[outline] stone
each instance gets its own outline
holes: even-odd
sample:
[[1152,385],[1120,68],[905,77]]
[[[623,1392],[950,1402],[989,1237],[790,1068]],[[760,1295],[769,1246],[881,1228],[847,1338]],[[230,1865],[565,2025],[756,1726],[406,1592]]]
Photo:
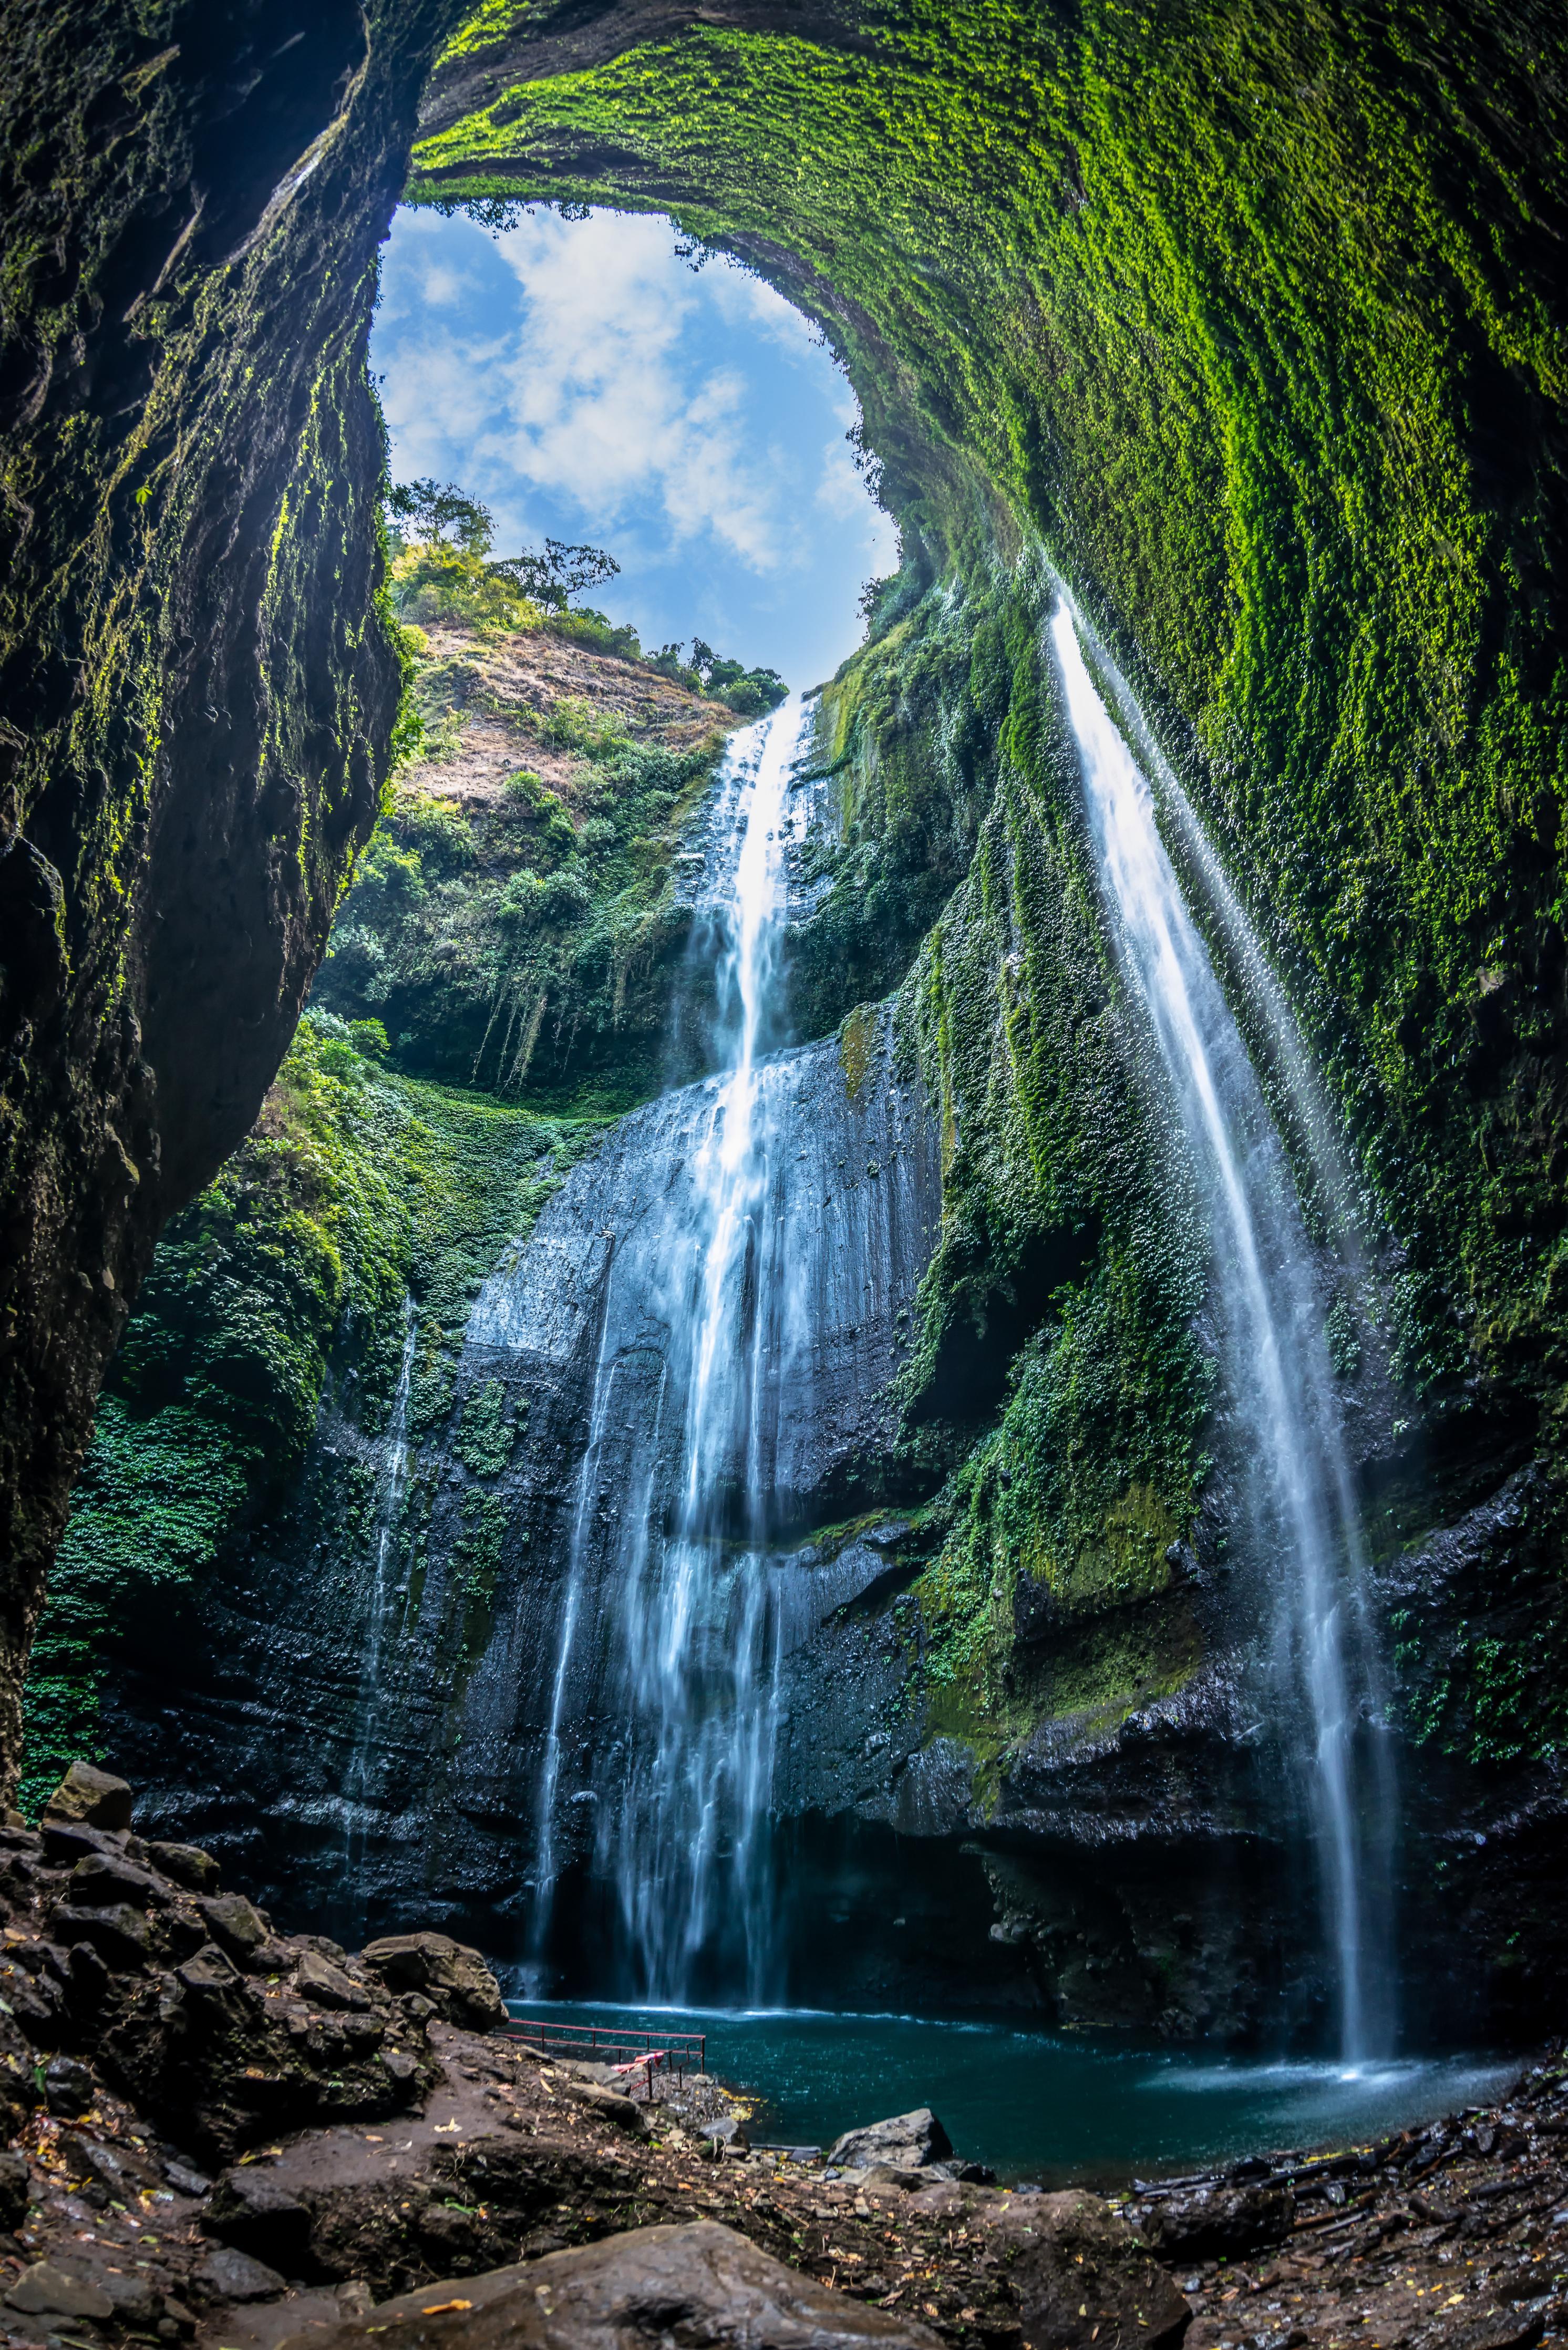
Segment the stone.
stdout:
[[52,1912],[49,1922],[52,1934],[64,1946],[88,1944],[112,1970],[122,1970],[142,1967],[151,1955],[151,1937],[146,1916],[125,1901],[119,1901],[100,1908],[61,1904]]
[[256,2260],[279,2262],[287,2273],[298,2275],[309,2261],[311,2214],[308,2208],[258,2164],[235,2165],[220,2177],[202,2220],[202,2230]]
[[44,1822],[76,1822],[104,1829],[129,1829],[132,1822],[133,1793],[128,1783],[84,1761],[74,1762],[45,1807]]
[[337,1966],[307,1947],[300,1959],[296,1980],[300,1995],[315,2005],[332,2010],[362,2011],[369,2009],[371,2003],[369,1994]]
[[565,2084],[566,2095],[575,2103],[588,2109],[599,2119],[632,2136],[646,2136],[650,2126],[646,2109],[623,2093],[588,2082],[574,2081]]
[[0,2230],[14,2232],[23,2225],[26,2215],[30,2189],[30,2169],[26,2156],[17,2149],[0,2150]]
[[1288,2188],[1239,2183],[1205,2188],[1169,2196],[1156,2203],[1140,2222],[1145,2239],[1169,2259],[1238,2257],[1282,2242],[1292,2230],[1294,2204]]
[[129,2326],[146,2326],[153,2324],[160,2318],[163,2306],[162,2295],[148,2277],[131,2272],[105,2273],[100,2282],[111,2299],[116,2323]]
[[239,1981],[237,1970],[224,1951],[214,1943],[205,1943],[176,1970],[179,1981],[189,1991],[199,1996],[225,1991]]
[[241,1966],[255,1959],[271,1939],[270,1920],[243,1896],[235,1894],[201,1898],[197,1905],[212,1936]]
[[846,2168],[867,2168],[880,2165],[900,2169],[917,2169],[945,2159],[954,2151],[945,2130],[929,2107],[924,2107],[846,2132],[836,2140],[827,2153],[827,2166]]
[[72,1871],[67,1890],[67,1900],[75,1907],[105,1907],[123,1903],[144,1909],[151,1903],[163,1904],[169,1898],[153,1876],[119,1856],[92,1851],[78,1860]]
[[118,2199],[130,2203],[139,2192],[156,2187],[159,2173],[151,2157],[140,2149],[120,2147],[79,2130],[61,2131],[57,2146],[76,2176],[94,2179]]
[[114,2303],[109,2294],[96,2284],[45,2259],[24,2270],[4,2296],[8,2307],[30,2315],[107,2320],[114,2314]]
[[264,2262],[237,2249],[224,2245],[209,2253],[192,2272],[193,2281],[214,2298],[233,2303],[247,2303],[275,2298],[286,2291],[286,2278]]
[[97,2085],[89,2070],[77,2059],[65,2055],[57,2055],[49,2060],[45,2072],[45,2101],[50,2114],[61,2117],[74,2117],[86,2112],[93,2104],[97,2095]]
[[653,2350],[672,2342],[699,2344],[709,2350],[938,2350],[937,2337],[912,2318],[853,2300],[771,2258],[736,2232],[712,2222],[641,2228],[514,2267],[440,2282],[379,2305],[367,2317],[288,2337],[279,2350],[403,2350],[403,2345],[450,2344],[469,2350]]
[[170,2161],[165,2166],[165,2176],[168,2185],[178,2193],[195,2199],[204,2198],[211,2193],[213,2182],[204,2173],[178,2161]]
[[436,1932],[425,1932],[386,1938],[368,1945],[361,1955],[363,1964],[396,1991],[416,1991],[428,1997],[445,2022],[480,2031],[498,2028],[508,2019],[498,1982],[478,1952]]
[[1142,2350],[1175,2350],[1191,2320],[1192,2309],[1137,2234],[1103,2199],[1082,2189],[1017,2199],[969,2197],[974,2213],[1008,2246],[1008,2278],[1021,2298],[1020,2320],[1025,2340],[1057,2350],[1090,2350],[1091,2343],[1137,2343]]
[[216,1895],[221,1877],[219,1864],[213,1856],[202,1848],[182,1844],[154,1841],[148,1846],[150,1858],[161,1874],[176,1885],[198,1894]]

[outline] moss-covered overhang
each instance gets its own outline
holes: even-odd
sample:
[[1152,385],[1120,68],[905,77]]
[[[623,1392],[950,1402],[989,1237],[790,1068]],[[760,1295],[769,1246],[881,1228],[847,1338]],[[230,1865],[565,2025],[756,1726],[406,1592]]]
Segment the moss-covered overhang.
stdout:
[[1075,9],[941,5],[617,11],[592,19],[492,0],[449,42],[429,88],[410,192],[415,202],[539,198],[666,209],[699,236],[747,252],[830,327],[863,396],[870,442],[888,456],[888,500],[937,556],[968,569],[994,553],[999,514],[1042,537],[1124,659],[1248,898],[1354,1125],[1386,1215],[1463,1315],[1489,1367],[1531,1357],[1544,1386],[1563,1189],[1550,1135],[1561,1119],[1565,957],[1556,833],[1568,781],[1564,605],[1568,174],[1562,22],[1549,5],[1275,6],[1267,0],[1087,0]]

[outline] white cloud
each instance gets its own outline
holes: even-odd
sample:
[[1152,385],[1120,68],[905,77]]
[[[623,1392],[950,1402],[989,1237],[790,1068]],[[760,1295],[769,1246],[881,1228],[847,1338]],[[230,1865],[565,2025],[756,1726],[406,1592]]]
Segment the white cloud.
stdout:
[[493,509],[499,553],[555,535],[588,539],[616,554],[623,574],[608,601],[618,617],[634,617],[649,642],[692,629],[801,676],[826,674],[858,636],[853,604],[861,576],[892,568],[898,542],[892,524],[871,505],[841,434],[858,419],[857,402],[813,327],[768,285],[721,257],[695,274],[675,256],[676,232],[663,217],[597,213],[579,223],[535,211],[494,239],[470,221],[404,213],[395,224],[375,348],[397,478],[425,474],[460,483]]

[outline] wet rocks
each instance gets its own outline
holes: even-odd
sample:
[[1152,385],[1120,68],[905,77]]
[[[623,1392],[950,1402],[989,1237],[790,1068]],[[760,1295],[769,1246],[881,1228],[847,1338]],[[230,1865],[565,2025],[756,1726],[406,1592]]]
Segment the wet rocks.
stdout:
[[79,1823],[111,1831],[130,1828],[134,1795],[129,1783],[84,1761],[74,1762],[49,1800],[44,1816],[50,1823]]
[[286,2281],[277,2272],[242,2251],[227,2246],[215,2249],[192,2272],[192,2282],[213,2298],[236,2304],[275,2298],[284,2293]]
[[24,2314],[106,2321],[114,2314],[114,2301],[105,2290],[77,2272],[53,2261],[39,2261],[23,2271],[4,2295],[6,2306]]
[[915,2170],[945,2160],[954,2152],[947,2133],[930,2108],[923,2107],[844,2133],[828,2150],[828,2166],[847,2168],[868,2168],[877,2165],[896,2170]]
[[[192,1846],[147,1846],[124,1824],[130,1796],[125,1783],[79,1764],[63,1781],[37,1834],[12,1825],[0,1830],[0,1897],[9,1926],[0,1970],[0,2101],[15,2131],[38,2100],[37,2064],[49,2112],[69,2121],[91,2109],[99,2078],[114,2083],[203,2158],[229,2158],[262,2135],[327,2116],[384,2116],[417,2099],[433,2076],[425,2023],[440,2002],[400,2001],[383,1980],[315,1937],[278,1938],[265,1914],[241,1895],[218,1894],[216,1864]],[[499,1993],[479,1958],[438,1935],[423,1960],[451,2010],[471,2019],[501,2013]]]
[[364,2319],[310,2332],[311,2350],[348,2350],[351,2345],[395,2350],[402,2344],[462,2343],[465,2350],[628,2350],[675,2341],[699,2342],[715,2350],[830,2350],[873,2344],[880,2350],[936,2350],[936,2337],[909,2315],[869,2307],[787,2268],[730,2229],[710,2222],[632,2230],[599,2244],[562,2251],[525,2264],[433,2286],[377,2307]]
[[492,2030],[506,2022],[506,2012],[498,1984],[479,1953],[438,1933],[421,1932],[386,1938],[368,1945],[361,1956],[365,1966],[393,1991],[419,1992],[428,1999],[445,2021],[472,2030]]
[[1294,2210],[1293,2195],[1284,2184],[1240,2184],[1210,2185],[1161,2199],[1143,2218],[1142,2232],[1148,2242],[1171,2258],[1236,2258],[1282,2242],[1291,2231]]
[[1138,2342],[1152,2350],[1179,2343],[1191,2318],[1190,2306],[1135,2231],[1096,2195],[1075,2190],[984,2206],[992,2230],[1010,2246],[1009,2279],[1020,2300],[1020,2318],[1025,2340],[1053,2345],[1053,2350],[1087,2350],[1091,2343]]

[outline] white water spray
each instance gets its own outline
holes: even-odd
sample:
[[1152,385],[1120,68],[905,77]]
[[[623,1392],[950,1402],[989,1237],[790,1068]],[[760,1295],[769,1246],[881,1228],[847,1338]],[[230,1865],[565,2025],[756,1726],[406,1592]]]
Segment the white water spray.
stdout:
[[[769,1204],[781,1122],[768,1095],[786,899],[784,853],[791,770],[806,721],[795,699],[732,742],[720,806],[733,812],[732,856],[710,919],[718,934],[715,1042],[720,1075],[695,1091],[690,1211],[647,1305],[665,1345],[657,1402],[648,1429],[614,1403],[618,1376],[637,1367],[598,1352],[588,1444],[576,1489],[540,1796],[538,1865],[530,1946],[535,1961],[545,1955],[559,1865],[558,1788],[573,1675],[587,1676],[589,1641],[616,1649],[613,1677],[628,1703],[618,1771],[597,1771],[597,1873],[614,1881],[623,1938],[646,1997],[681,1999],[696,1960],[720,1938],[734,1951],[753,2001],[767,1988],[773,1918],[766,1828],[774,1756],[779,1638],[763,1544],[771,1499],[762,1445],[778,1335],[792,1293],[781,1220]],[[606,1546],[615,1553],[615,1623],[585,1623],[582,1597]],[[619,1523],[607,1530],[596,1514],[612,1449]],[[662,1461],[676,1453],[673,1506],[661,1511]]]
[[[400,1560],[398,1536],[408,1473],[408,1413],[419,1326],[411,1295],[404,1300],[404,1336],[399,1373],[387,1427],[379,1444],[374,1498],[374,1555],[368,1618],[360,1654],[365,1659],[357,1711],[358,1731],[348,1782],[349,1799],[362,1815],[374,1768],[388,1638],[399,1592]],[[352,1825],[349,1834],[350,1858],[356,1850]]]
[[1070,604],[1062,597],[1048,630],[1083,770],[1091,836],[1127,971],[1147,1009],[1208,1215],[1229,1377],[1250,1475],[1250,1517],[1260,1556],[1277,1561],[1276,1669],[1286,1748],[1304,1762],[1337,1986],[1340,2052],[1348,2064],[1384,2051],[1390,2027],[1383,1890],[1376,1882],[1386,1824],[1374,1815],[1388,1792],[1378,1768],[1357,1770],[1357,1746],[1375,1742],[1376,1674],[1363,1596],[1366,1569],[1310,1251],[1283,1151],[1203,941],[1184,902],[1158,829],[1153,795],[1089,676]]

